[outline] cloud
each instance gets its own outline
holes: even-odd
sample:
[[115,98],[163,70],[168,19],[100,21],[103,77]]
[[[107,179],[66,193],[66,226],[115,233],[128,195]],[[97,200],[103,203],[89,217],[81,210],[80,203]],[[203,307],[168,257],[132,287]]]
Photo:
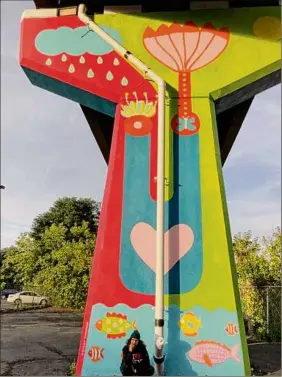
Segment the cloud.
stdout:
[[225,164],[223,169],[228,206],[232,234],[251,229],[254,235],[259,236],[271,233],[275,227],[281,225],[281,107],[281,85],[278,85],[256,96],[242,127]]
[[270,199],[265,199],[262,203],[261,199],[250,199],[242,200],[238,199],[234,200],[228,201],[229,215],[231,227],[231,231],[233,235],[239,232],[243,232],[249,230],[251,230],[254,235],[259,237],[271,234],[277,226],[281,226],[281,207],[274,201]]
[[[37,49],[43,54],[53,56],[65,53],[76,56],[83,55],[85,52],[93,55],[102,55],[110,52],[114,49],[94,32],[89,30],[86,26],[73,29],[68,27],[61,27],[55,30],[44,30],[37,35],[35,43]],[[114,38],[117,42],[121,43],[122,41],[120,35],[117,31],[106,26],[101,26],[102,29]]]
[[277,96],[276,103],[274,103],[271,101],[264,101],[263,105],[262,107],[260,101],[255,101],[252,107],[255,112],[261,113],[265,116],[266,115],[268,116],[281,117],[281,106],[278,100],[279,100],[279,96]]
[[281,84],[276,86],[256,96],[250,109],[245,119],[228,157],[224,167],[225,171],[244,165],[264,167],[266,170],[274,167],[280,169],[281,163]]
[[1,232],[1,248],[7,247],[12,245],[16,242],[15,241],[20,235],[22,233],[28,232],[31,228],[27,225],[18,224],[14,223],[7,223],[2,221],[1,228],[3,229]]
[[232,234],[249,230],[251,230],[255,236],[261,236],[272,233],[276,227],[281,225],[281,187],[280,176],[276,175],[268,179],[264,179],[264,175],[260,175],[260,181],[249,190],[248,184],[241,183],[249,181],[244,175],[241,182],[238,178],[238,183],[241,187],[240,191],[233,188],[227,181],[226,189],[231,227]]

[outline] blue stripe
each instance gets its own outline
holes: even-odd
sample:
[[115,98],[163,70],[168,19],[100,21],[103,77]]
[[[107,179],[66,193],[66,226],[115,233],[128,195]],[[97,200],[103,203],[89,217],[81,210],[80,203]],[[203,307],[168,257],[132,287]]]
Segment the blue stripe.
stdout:
[[[180,137],[174,133],[173,140],[174,172],[174,196],[170,201],[165,203],[165,231],[180,223],[189,225],[194,231],[195,240],[192,249],[165,275],[165,293],[176,294],[188,292],[195,288],[199,282],[202,274],[202,242],[201,209],[200,179],[199,164],[199,139],[198,135],[187,137]],[[125,168],[121,247],[120,268],[120,275],[123,282],[128,289],[145,294],[155,294],[155,274],[139,257],[132,246],[130,239],[130,234],[134,225],[139,222],[145,222],[156,228],[156,203],[152,201],[149,195],[150,143],[150,137],[138,138],[126,136],[125,151]]]

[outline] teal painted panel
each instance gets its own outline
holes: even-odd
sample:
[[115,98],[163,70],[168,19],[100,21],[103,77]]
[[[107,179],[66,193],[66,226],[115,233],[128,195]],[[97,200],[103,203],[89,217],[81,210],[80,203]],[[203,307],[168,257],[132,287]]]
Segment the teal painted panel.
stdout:
[[[240,341],[238,333],[231,337],[223,330],[222,323],[236,322],[237,318],[236,312],[221,308],[211,311],[199,306],[192,306],[188,309],[198,318],[202,320],[205,325],[200,330],[196,337],[187,337],[177,323],[188,314],[175,305],[171,305],[164,311],[165,361],[165,376],[244,376],[244,365],[241,361],[243,357],[242,352],[238,345]],[[92,306],[88,330],[88,336],[85,346],[85,354],[81,376],[120,376],[121,353],[122,349],[133,330],[132,325],[136,324],[147,347],[151,364],[154,365],[153,355],[154,351],[154,307],[150,305],[143,305],[133,309],[127,305],[121,304],[111,307],[101,304],[97,304]],[[124,326],[123,331],[127,336],[114,339],[108,338],[106,333],[95,326],[98,321],[104,321],[106,312],[120,313],[128,318],[119,326]],[[214,367],[209,367],[200,357],[203,347],[208,356],[214,359]],[[104,349],[104,358],[97,357],[96,362],[93,362],[92,348]],[[118,326],[110,328],[119,333]],[[201,345],[196,343],[202,341]]]
[[[36,37],[35,44],[38,51],[45,55],[54,56],[64,53],[74,56],[79,56],[86,53],[99,56],[110,53],[114,49],[110,45],[103,40],[96,32],[89,32],[89,28],[85,26],[78,27],[73,29],[73,28],[62,26],[55,30],[49,29],[41,31]],[[123,42],[120,36],[119,32],[103,24],[101,28],[108,34],[115,39],[118,43],[122,44]]]
[[[180,137],[174,133],[173,138],[174,182],[174,197],[164,205],[165,219],[165,232],[171,232],[173,227],[184,226],[186,231],[190,228],[194,236],[193,247],[187,245],[185,255],[179,256],[180,251],[173,251],[178,254],[178,261],[165,274],[164,290],[166,294],[178,294],[192,291],[198,284],[202,276],[203,268],[202,234],[201,213],[200,179],[199,158],[199,138],[197,134],[189,137]],[[132,242],[132,231],[145,224],[156,230],[156,202],[152,200],[149,194],[150,148],[150,137],[133,137],[127,134],[125,146],[124,191],[122,218],[122,224],[120,264],[120,276],[125,286],[132,291],[147,294],[155,294],[155,271],[142,260]],[[134,275],[127,272],[131,270],[135,270]],[[179,238],[182,231],[177,230]],[[144,246],[139,245],[142,251]],[[169,250],[165,248],[165,253]],[[179,247],[176,244],[175,249]],[[149,249],[150,245],[146,244]]]
[[80,104],[88,107],[112,117],[114,117],[116,108],[116,103],[109,101],[90,93],[85,91],[42,74],[25,67],[22,67],[27,76],[33,85],[34,85],[76,102]]

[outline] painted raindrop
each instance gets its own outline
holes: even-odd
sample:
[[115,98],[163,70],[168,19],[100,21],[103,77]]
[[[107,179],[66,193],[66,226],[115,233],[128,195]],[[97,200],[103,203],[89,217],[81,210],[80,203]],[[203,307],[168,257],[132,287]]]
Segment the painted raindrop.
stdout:
[[121,81],[122,86],[127,86],[128,84],[129,83],[127,78],[125,77],[123,77]]
[[118,59],[116,58],[115,57],[113,64],[116,66],[118,66],[120,63]]
[[93,78],[95,75],[92,69],[89,69],[87,73],[87,77],[89,78]]
[[112,81],[114,77],[111,71],[108,71],[107,75],[106,76],[106,77],[108,81]]
[[102,57],[98,57],[97,62],[98,64],[102,64],[103,62],[103,58]]
[[68,61],[67,60],[67,56],[64,54],[63,53],[61,60],[64,62]]
[[84,64],[86,60],[85,59],[82,55],[79,60],[80,63],[83,64]]
[[68,72],[69,70],[70,73],[74,73],[75,72],[75,68],[73,64],[70,64]]
[[49,57],[46,61],[46,65],[50,66],[52,63],[52,61]]

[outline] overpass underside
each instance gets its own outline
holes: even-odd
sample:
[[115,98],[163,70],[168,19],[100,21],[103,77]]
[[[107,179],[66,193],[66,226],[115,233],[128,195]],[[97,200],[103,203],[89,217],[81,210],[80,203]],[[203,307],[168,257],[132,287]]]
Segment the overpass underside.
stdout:
[[[215,101],[215,107],[217,119],[217,125],[222,165],[224,164],[240,129],[253,100],[256,95],[280,83],[281,81],[281,70],[280,69],[271,73],[256,81],[251,83],[227,96],[223,97],[219,100]],[[87,0],[83,2],[87,7],[87,14],[100,14],[106,11],[120,12],[125,11],[159,12],[164,11],[169,12],[193,10],[228,9],[279,6],[280,0],[218,0],[220,1],[206,0],[187,1],[177,0],[166,4],[150,1],[124,0],[121,6],[119,0],[97,1]],[[108,164],[113,130],[113,118],[85,106],[81,105],[82,110],[88,122],[92,132],[97,142],[105,160]],[[34,0],[36,8],[49,8],[70,7],[79,5],[78,0]]]

